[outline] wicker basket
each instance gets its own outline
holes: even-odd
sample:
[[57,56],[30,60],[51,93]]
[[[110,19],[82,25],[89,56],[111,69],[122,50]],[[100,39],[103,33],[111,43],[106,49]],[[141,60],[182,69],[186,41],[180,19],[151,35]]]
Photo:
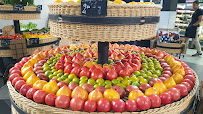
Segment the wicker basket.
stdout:
[[29,20],[40,19],[40,14],[23,14],[9,13],[0,13],[0,20]]
[[[159,16],[159,11],[160,13],[161,7],[158,5],[154,5],[136,4],[118,4],[108,3],[107,8],[107,16],[110,17],[131,17],[148,16]],[[53,3],[48,5],[49,9],[49,13],[52,14],[72,15],[81,15],[81,3]]]
[[[15,89],[12,85],[11,82],[8,82],[7,84],[9,91],[10,94],[12,98],[18,106],[19,107],[26,112],[30,114],[46,114],[50,113],[57,114],[66,114],[70,113],[79,114],[88,114],[87,112],[81,111],[83,112],[77,111],[73,111],[69,109],[62,109],[42,104],[39,104],[23,96],[18,92]],[[187,108],[187,107],[193,100],[196,92],[198,88],[199,83],[198,78],[196,74],[197,73],[194,73],[196,78],[196,80],[193,88],[188,95],[180,100],[181,101],[174,102],[170,104],[163,106],[159,108],[150,109],[146,111],[136,112],[132,112],[132,114],[173,114],[178,114],[183,111],[183,110]],[[106,114],[110,114],[114,112],[109,112]],[[127,113],[131,113],[129,112],[124,112]],[[17,114],[16,112],[15,110],[15,114]],[[96,111],[95,114],[97,113]],[[13,111],[13,108],[12,109]]]
[[157,42],[157,43],[156,47],[157,45],[156,49],[167,52],[168,53],[185,53],[186,51],[186,44],[184,43],[181,44],[177,43],[169,43]]
[[[113,42],[122,41],[131,41],[148,39],[153,38],[156,34],[156,32],[157,24],[132,25],[97,25],[79,24],[63,23],[51,21],[49,21],[50,29],[51,34],[57,37],[65,38],[70,40],[77,40],[78,43],[85,43],[88,41],[95,41],[110,42],[115,41]],[[132,17],[153,16],[159,16],[159,13],[161,9],[161,7],[156,5],[132,4],[113,4],[111,3],[107,5],[107,17]],[[81,15],[81,4],[79,3],[53,3],[48,5],[50,14],[75,15]]]
[[109,42],[124,41],[133,41],[137,40],[148,39],[153,38],[156,34],[156,30],[157,24],[153,24],[135,25],[117,25],[119,26],[113,25],[110,26],[106,25],[91,25],[79,24],[61,23],[57,22],[49,21],[50,27],[50,31],[53,36],[58,37],[65,38],[73,40],[78,40],[82,42],[89,41],[101,41],[105,42],[105,41]]
[[[0,5],[0,10],[12,11],[13,10],[13,6],[9,5]],[[24,11],[37,11],[37,7],[31,6],[24,6]]]

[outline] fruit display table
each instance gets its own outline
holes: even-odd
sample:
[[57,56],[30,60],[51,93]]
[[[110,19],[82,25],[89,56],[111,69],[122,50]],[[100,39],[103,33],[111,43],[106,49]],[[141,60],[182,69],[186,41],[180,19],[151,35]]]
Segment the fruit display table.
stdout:
[[156,48],[152,49],[127,44],[125,45],[111,44],[108,42],[117,41],[125,41],[144,40],[155,36],[157,23],[159,22],[159,14],[161,7],[152,3],[132,2],[128,4],[120,0],[115,0],[114,2],[100,1],[88,1],[84,0],[76,2],[70,1],[65,3],[60,0],[56,0],[56,2],[49,5],[50,15],[50,30],[52,35],[73,40],[77,40],[81,42],[94,41],[98,42],[98,45],[92,44],[69,45],[64,47],[59,47],[50,50],[37,52],[31,56],[22,58],[20,62],[16,63],[9,71],[9,82],[7,83],[11,97],[14,102],[13,112],[18,111],[18,107],[23,111],[27,113],[34,113],[38,114],[47,113],[86,113],[90,112],[101,113],[115,113],[119,112],[140,114],[138,113],[180,113],[186,109],[188,105],[192,103],[199,84],[198,78],[195,72],[185,63],[181,60],[165,52],[157,50]]

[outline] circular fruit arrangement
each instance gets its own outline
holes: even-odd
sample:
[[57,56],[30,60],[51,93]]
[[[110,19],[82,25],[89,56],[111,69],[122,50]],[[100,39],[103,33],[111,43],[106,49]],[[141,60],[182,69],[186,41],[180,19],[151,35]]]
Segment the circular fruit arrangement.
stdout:
[[10,75],[9,80],[15,88],[18,91],[29,99],[33,99],[35,102],[66,109],[70,108],[74,111],[79,111],[84,110],[88,112],[108,112],[112,110],[116,112],[133,111],[139,111],[162,106],[178,100],[187,95],[193,87],[196,80],[195,76],[192,71],[186,63],[164,52],[153,49],[146,48],[128,44],[124,45],[113,44],[109,44],[109,60],[107,64],[102,65],[98,63],[98,46],[93,44],[94,45],[75,45],[63,47],[58,47],[58,48],[46,51],[42,51],[29,57],[24,57],[20,62],[15,64],[14,67],[9,70]]

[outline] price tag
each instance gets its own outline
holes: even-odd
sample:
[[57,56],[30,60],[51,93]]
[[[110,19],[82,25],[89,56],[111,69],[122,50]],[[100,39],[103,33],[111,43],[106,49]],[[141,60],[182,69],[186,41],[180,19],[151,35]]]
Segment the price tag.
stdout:
[[10,40],[8,39],[2,39],[1,42],[1,46],[4,47],[9,47],[10,43]]
[[22,4],[14,4],[13,9],[14,7],[14,11],[24,11],[24,5]]
[[42,9],[42,5],[37,5],[37,11],[41,11]]
[[107,0],[82,0],[81,3],[81,13],[82,15],[93,16],[106,16],[107,14]]
[[29,41],[30,41],[30,45],[37,44],[39,44],[39,38],[30,38]]

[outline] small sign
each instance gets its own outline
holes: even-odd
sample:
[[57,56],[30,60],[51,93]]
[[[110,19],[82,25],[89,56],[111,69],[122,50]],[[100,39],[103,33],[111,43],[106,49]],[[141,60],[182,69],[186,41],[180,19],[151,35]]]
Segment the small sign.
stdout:
[[1,39],[1,47],[9,47],[10,45],[10,40],[8,39]]
[[107,0],[82,0],[81,3],[81,13],[82,15],[93,16],[106,16],[107,14]]
[[22,4],[14,4],[13,9],[14,7],[14,11],[24,11],[24,5]]
[[39,38],[30,38],[29,41],[30,41],[30,45],[37,44],[39,44]]
[[37,5],[37,11],[41,11],[42,9],[42,5]]

